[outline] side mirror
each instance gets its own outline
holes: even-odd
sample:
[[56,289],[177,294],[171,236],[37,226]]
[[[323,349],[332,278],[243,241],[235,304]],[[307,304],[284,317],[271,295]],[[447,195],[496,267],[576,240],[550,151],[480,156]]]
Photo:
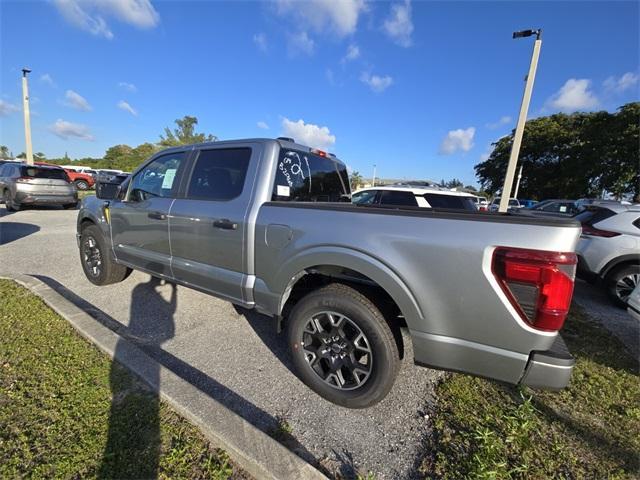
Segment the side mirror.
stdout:
[[96,197],[103,200],[113,200],[118,198],[122,190],[121,185],[128,177],[128,175],[108,175],[102,174],[98,176],[96,183]]

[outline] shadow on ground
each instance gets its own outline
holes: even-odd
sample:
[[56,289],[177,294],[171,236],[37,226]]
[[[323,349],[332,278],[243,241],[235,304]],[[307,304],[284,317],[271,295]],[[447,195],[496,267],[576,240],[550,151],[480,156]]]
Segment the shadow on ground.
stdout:
[[0,222],[0,245],[4,245],[20,239],[40,231],[40,227],[39,226],[27,223],[13,222]]
[[[175,323],[173,317],[177,304],[176,286],[172,285],[171,299],[167,301],[156,291],[161,281],[153,277],[147,282],[136,285],[133,290],[130,324],[126,326],[71,291],[55,280],[45,276],[33,275],[108,328],[135,345],[160,364],[196,387],[204,394],[216,400],[264,432],[277,439],[293,452],[322,471],[328,473],[311,453],[291,435],[278,439],[277,434],[280,430],[280,420],[270,414],[200,370],[163,349],[161,345],[175,335]],[[109,435],[103,465],[103,472],[117,472],[117,476],[143,478],[157,476],[157,459],[159,455],[159,392],[151,385],[156,400],[155,412],[145,412],[147,429],[142,438],[149,443],[143,446],[137,438],[132,444],[125,440],[128,436],[126,430],[141,425],[135,409],[122,404],[123,389],[117,371],[118,365],[114,362],[111,381],[113,395]],[[269,326],[273,324],[254,312],[241,310],[242,314],[274,354],[290,369],[291,365],[284,341],[279,341],[273,328],[268,332]],[[143,472],[131,472],[125,463],[131,459],[129,451],[156,458],[155,462],[147,460],[150,470]],[[138,312],[137,308],[145,308],[145,316]],[[115,352],[115,360],[119,358],[119,344]],[[155,382],[159,385],[159,368]],[[153,309],[153,315],[149,315],[149,308]]]

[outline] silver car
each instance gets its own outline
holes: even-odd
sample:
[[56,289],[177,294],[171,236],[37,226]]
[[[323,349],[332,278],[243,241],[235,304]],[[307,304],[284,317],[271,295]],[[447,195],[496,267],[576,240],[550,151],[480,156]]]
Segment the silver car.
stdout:
[[0,190],[5,209],[9,211],[18,211],[22,206],[31,205],[60,205],[67,209],[77,208],[78,200],[76,187],[70,181],[64,169],[59,167],[39,165],[29,165],[22,163],[6,163],[0,167]]
[[634,289],[640,282],[640,205],[623,205],[616,202],[604,205],[590,206],[574,217],[582,223],[582,234],[576,250],[579,258],[578,271],[581,276],[589,280],[603,280],[608,293],[617,304],[624,307],[629,296]]

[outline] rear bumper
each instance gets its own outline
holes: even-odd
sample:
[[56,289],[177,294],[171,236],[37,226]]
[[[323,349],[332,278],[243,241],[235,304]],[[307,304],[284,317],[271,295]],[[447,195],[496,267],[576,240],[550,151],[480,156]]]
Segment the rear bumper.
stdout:
[[559,390],[567,386],[569,383],[575,362],[575,360],[571,355],[562,337],[558,335],[550,350],[536,352],[532,352],[524,374],[520,382],[522,384],[534,388],[553,390]]
[[78,199],[76,194],[60,195],[45,195],[21,192],[16,192],[16,200],[19,204],[30,205],[62,205],[76,203]]

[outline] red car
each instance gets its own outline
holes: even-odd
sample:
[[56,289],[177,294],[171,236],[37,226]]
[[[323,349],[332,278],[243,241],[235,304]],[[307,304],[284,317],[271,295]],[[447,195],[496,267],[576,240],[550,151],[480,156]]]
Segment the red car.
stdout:
[[[77,189],[82,191],[87,190],[93,187],[95,183],[95,181],[92,175],[78,172],[74,170],[64,168],[65,171],[71,182],[75,185]],[[37,165],[59,166],[60,165],[49,164],[45,162],[33,162]]]

